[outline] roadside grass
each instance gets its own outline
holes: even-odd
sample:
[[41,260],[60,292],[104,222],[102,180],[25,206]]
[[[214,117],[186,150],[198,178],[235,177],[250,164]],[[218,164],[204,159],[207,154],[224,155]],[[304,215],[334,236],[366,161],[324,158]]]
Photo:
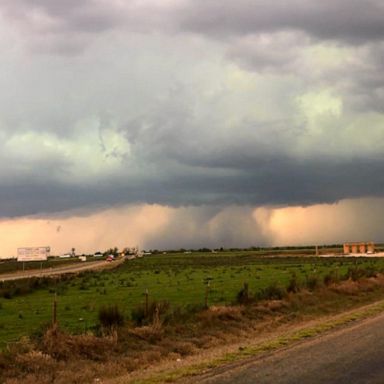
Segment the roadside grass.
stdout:
[[186,379],[203,374],[209,370],[215,369],[235,363],[240,362],[245,362],[249,359],[293,345],[305,339],[312,338],[321,335],[359,320],[363,320],[383,312],[384,308],[384,302],[380,302],[363,309],[360,309],[342,316],[338,316],[336,319],[324,320],[320,323],[313,326],[306,327],[279,336],[272,340],[265,341],[253,346],[239,347],[238,351],[227,353],[222,356],[203,363],[196,364],[181,368],[175,369],[165,372],[158,373],[152,376],[141,379],[135,379],[129,382],[133,384],[154,384],[172,382],[176,382],[182,379]]
[[41,327],[50,322],[52,317],[52,304],[56,292],[58,305],[57,316],[61,328],[71,333],[80,334],[95,330],[98,322],[97,318],[100,307],[117,304],[126,319],[131,319],[137,308],[144,305],[145,299],[144,293],[148,290],[149,302],[168,302],[172,312],[187,313],[204,305],[206,300],[208,305],[228,305],[236,302],[239,292],[247,282],[251,302],[266,299],[281,299],[286,293],[288,286],[305,287],[313,290],[325,283],[329,284],[347,276],[358,277],[365,271],[381,272],[384,268],[384,259],[352,258],[278,257],[265,257],[256,252],[213,253],[154,255],[144,258],[127,261],[115,270],[88,272],[83,272],[70,278],[66,277],[48,279],[42,284],[34,284],[24,289],[25,281],[11,282],[0,282],[0,347],[4,348],[10,342],[16,342],[20,337],[39,333]]
[[384,302],[343,315],[330,321],[326,321],[303,328],[296,328],[291,332],[284,332],[278,336],[256,344],[249,344],[250,337],[271,334],[289,325],[315,320],[319,317],[351,309],[384,298],[384,276],[364,278],[355,281],[349,279],[333,285],[323,285],[312,291],[304,287],[295,293],[287,293],[283,299],[264,300],[251,302],[246,305],[215,305],[203,310],[201,306],[190,312],[171,311],[166,305],[155,304],[150,322],[138,328],[130,322],[124,324],[120,320],[121,311],[115,311],[110,305],[104,308],[114,324],[118,323],[122,325],[98,336],[88,331],[78,335],[70,334],[59,326],[47,327],[32,338],[25,338],[17,343],[9,344],[7,348],[0,356],[0,381],[8,384],[25,383],[77,382],[90,383],[145,369],[165,360],[177,361],[193,355],[198,355],[208,350],[228,344],[241,342],[238,350],[186,367],[143,377],[125,378],[118,382],[153,383],[168,382],[198,374],[205,370],[277,349],[378,312],[384,309]]

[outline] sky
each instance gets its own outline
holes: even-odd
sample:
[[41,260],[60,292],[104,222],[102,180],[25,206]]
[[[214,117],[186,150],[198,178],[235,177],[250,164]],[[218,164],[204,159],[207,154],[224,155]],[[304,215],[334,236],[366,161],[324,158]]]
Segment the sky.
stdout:
[[15,255],[17,247],[50,245],[54,254],[67,252],[74,246],[78,252],[92,252],[114,246],[139,246],[147,249],[259,246],[327,243],[350,241],[383,241],[384,201],[384,3],[380,0],[237,0],[1,0],[0,8],[0,257]]

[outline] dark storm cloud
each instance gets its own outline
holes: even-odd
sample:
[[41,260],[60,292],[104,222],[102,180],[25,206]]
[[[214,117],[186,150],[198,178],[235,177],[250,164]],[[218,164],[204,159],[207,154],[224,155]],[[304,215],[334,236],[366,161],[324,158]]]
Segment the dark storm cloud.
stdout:
[[0,12],[24,24],[24,28],[43,34],[52,33],[59,43],[67,35],[69,40],[74,38],[78,41],[83,33],[90,35],[119,28],[144,32],[167,31],[191,32],[219,38],[285,31],[300,31],[315,39],[328,39],[348,43],[363,43],[374,40],[382,40],[384,33],[383,17],[384,7],[379,0],[340,0],[336,1],[296,0],[287,1],[283,0],[272,1],[260,0],[240,0],[235,3],[229,0],[199,0],[174,2],[170,4],[152,1],[137,2],[133,1],[120,2],[96,0],[64,1],[66,2],[42,0],[31,1],[23,0],[4,0],[0,6]]
[[[346,102],[352,104],[352,108],[380,110],[383,100],[382,74],[383,66],[381,41],[384,35],[384,5],[378,0],[361,1],[357,0],[319,1],[311,0],[271,1],[261,0],[256,1],[242,0],[235,3],[229,0],[185,1],[167,4],[152,1],[138,2],[132,1],[122,2],[86,0],[65,2],[41,0],[32,1],[16,0],[2,2],[0,10],[19,24],[24,33],[31,34],[29,44],[35,52],[74,56],[82,54],[98,38],[109,31],[120,31],[146,33],[154,32],[179,34],[190,33],[221,41],[226,46],[226,57],[249,70],[285,72],[301,76],[308,81],[338,86],[346,95]],[[314,42],[330,42],[351,47],[367,45],[367,53],[355,52],[360,61],[346,64],[345,68],[326,71],[314,79],[312,68],[302,68],[301,50]]]
[[[4,35],[0,37],[0,47],[5,51],[1,58],[0,95],[0,216],[16,216],[63,211],[86,206],[155,203],[173,206],[282,205],[305,205],[363,196],[383,196],[384,163],[378,155],[384,148],[382,106],[384,102],[383,60],[384,6],[378,1],[315,1],[303,0],[281,1],[228,1],[90,1],[6,0],[0,3]],[[206,217],[197,217],[196,223],[203,223]],[[222,225],[219,234],[228,233]]]
[[[179,15],[179,28],[184,31],[191,31],[227,43],[227,57],[249,70],[260,71],[274,71],[278,73],[286,72],[301,76],[308,81],[314,83],[330,84],[343,90],[346,96],[346,106],[351,103],[353,108],[382,111],[383,99],[383,78],[384,62],[382,58],[382,41],[384,37],[384,4],[377,0],[362,1],[358,0],[335,0],[314,1],[310,0],[272,1],[260,0],[256,1],[242,0],[235,2],[228,0],[221,1],[210,0],[206,1],[191,1]],[[324,71],[317,79],[315,75],[315,67],[303,68],[303,58],[300,51],[316,43],[320,44],[325,43],[354,48],[366,46],[366,51],[354,52],[357,58],[356,62],[347,62],[342,68]]]
[[211,0],[191,1],[182,17],[181,26],[196,32],[209,34],[220,37],[286,30],[296,30],[303,31],[317,39],[332,39],[350,42],[361,42],[382,39],[384,35],[384,27],[383,23],[384,9],[383,5],[380,1],[374,0],[363,1],[357,0],[334,0],[315,1],[311,0],[271,1],[261,0],[257,1],[243,0],[235,2],[228,0],[219,1]]
[[113,6],[108,7],[106,3],[89,0],[72,1],[74,0],[62,1],[36,0],[34,1],[20,0],[3,1],[1,7],[6,14],[16,20],[29,23],[38,31],[45,32],[77,32],[81,31],[93,33],[100,32],[112,28],[118,23],[120,18],[119,14]]
[[345,68],[344,71],[340,69],[329,74],[329,81],[339,86],[345,97],[348,108],[350,104],[355,111],[375,111],[381,113],[383,112],[384,98],[384,79],[383,75],[384,67],[384,43],[382,42],[366,47],[366,54],[361,56],[361,60]]
[[364,40],[381,39],[384,33],[383,20],[383,4],[377,0],[340,0],[336,1],[294,0],[289,1],[279,0],[272,2],[264,0],[240,0],[235,3],[229,0],[199,0],[174,2],[170,5],[147,1],[140,2],[132,1],[121,2],[89,0],[68,1],[34,0],[4,0],[0,6],[7,14],[20,19],[33,21],[38,12],[52,20],[52,24],[47,24],[47,28],[77,31],[99,32],[124,25],[128,20],[136,25],[142,24],[151,28],[165,28],[170,24],[181,29],[221,35],[244,34],[291,29],[304,31],[311,35],[321,39],[328,38],[346,40]]
[[165,175],[159,180],[145,180],[113,181],[112,187],[106,183],[89,187],[79,185],[71,186],[52,183],[47,179],[45,183],[32,183],[4,186],[0,190],[0,215],[4,217],[21,216],[40,213],[49,213],[87,206],[97,206],[146,203],[155,203],[174,206],[192,205],[197,206],[211,205],[215,206],[242,205],[262,206],[267,205],[309,205],[319,203],[332,203],[341,199],[365,196],[382,196],[382,188],[384,184],[384,163],[379,160],[362,160],[332,162],[325,159],[316,161],[310,160],[303,162],[287,159],[275,159],[267,163],[256,159],[251,159],[246,167],[242,164],[232,164],[240,171],[225,176],[212,174],[208,176],[197,172],[193,175],[186,176],[181,174],[170,177]]
[[60,1],[40,0],[31,1],[27,0],[3,0],[0,5],[0,13],[7,19],[19,26],[20,31],[23,36],[28,35],[27,45],[33,52],[67,56],[75,56],[80,55],[98,38],[102,38],[103,33],[119,29],[148,33],[159,29],[167,30],[171,22],[168,8],[161,5],[144,2],[129,1],[123,2],[117,1],[95,0]]

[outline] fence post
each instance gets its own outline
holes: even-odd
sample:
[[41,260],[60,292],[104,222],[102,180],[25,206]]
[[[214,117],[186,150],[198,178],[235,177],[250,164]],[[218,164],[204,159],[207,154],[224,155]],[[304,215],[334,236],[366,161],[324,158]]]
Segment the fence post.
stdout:
[[146,289],[145,294],[145,317],[147,317],[149,313],[149,294],[148,289]]
[[248,302],[249,298],[249,287],[247,282],[244,282],[244,289],[243,287],[244,297],[245,301]]
[[56,326],[57,322],[57,299],[56,292],[55,292],[53,304],[52,322],[52,325],[55,326]]
[[206,285],[205,296],[205,307],[207,310],[208,306],[208,299],[210,286],[210,282],[209,279]]

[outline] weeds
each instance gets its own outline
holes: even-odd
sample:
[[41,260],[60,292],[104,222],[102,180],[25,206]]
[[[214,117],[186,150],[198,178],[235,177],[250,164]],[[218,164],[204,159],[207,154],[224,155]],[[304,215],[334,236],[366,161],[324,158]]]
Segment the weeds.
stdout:
[[300,284],[296,273],[294,271],[291,276],[291,278],[287,287],[287,292],[293,293],[297,293],[300,289]]
[[138,306],[132,310],[131,314],[131,318],[135,325],[141,326],[143,325],[147,325],[154,321],[155,318],[158,317],[158,319],[169,320],[170,314],[170,302],[163,300],[165,301],[155,301],[151,302],[147,309],[144,305]]
[[306,277],[306,286],[308,290],[313,291],[317,289],[321,286],[321,280],[319,276],[312,274]]
[[243,288],[239,291],[236,298],[236,302],[239,304],[245,304],[249,303],[250,299],[249,294],[249,288],[248,283],[244,283],[244,284]]
[[327,286],[332,285],[330,284],[335,284],[340,282],[340,278],[337,270],[332,270],[325,275],[324,275],[323,279],[323,283]]
[[277,282],[273,282],[268,286],[260,291],[257,295],[257,299],[262,300],[279,300],[283,299],[286,295],[287,294],[287,290],[283,287],[279,285],[278,284]]
[[117,305],[111,305],[107,306],[104,306],[99,309],[98,315],[98,319],[100,324],[104,329],[111,330],[123,325],[124,323],[124,316],[121,311],[118,307]]

